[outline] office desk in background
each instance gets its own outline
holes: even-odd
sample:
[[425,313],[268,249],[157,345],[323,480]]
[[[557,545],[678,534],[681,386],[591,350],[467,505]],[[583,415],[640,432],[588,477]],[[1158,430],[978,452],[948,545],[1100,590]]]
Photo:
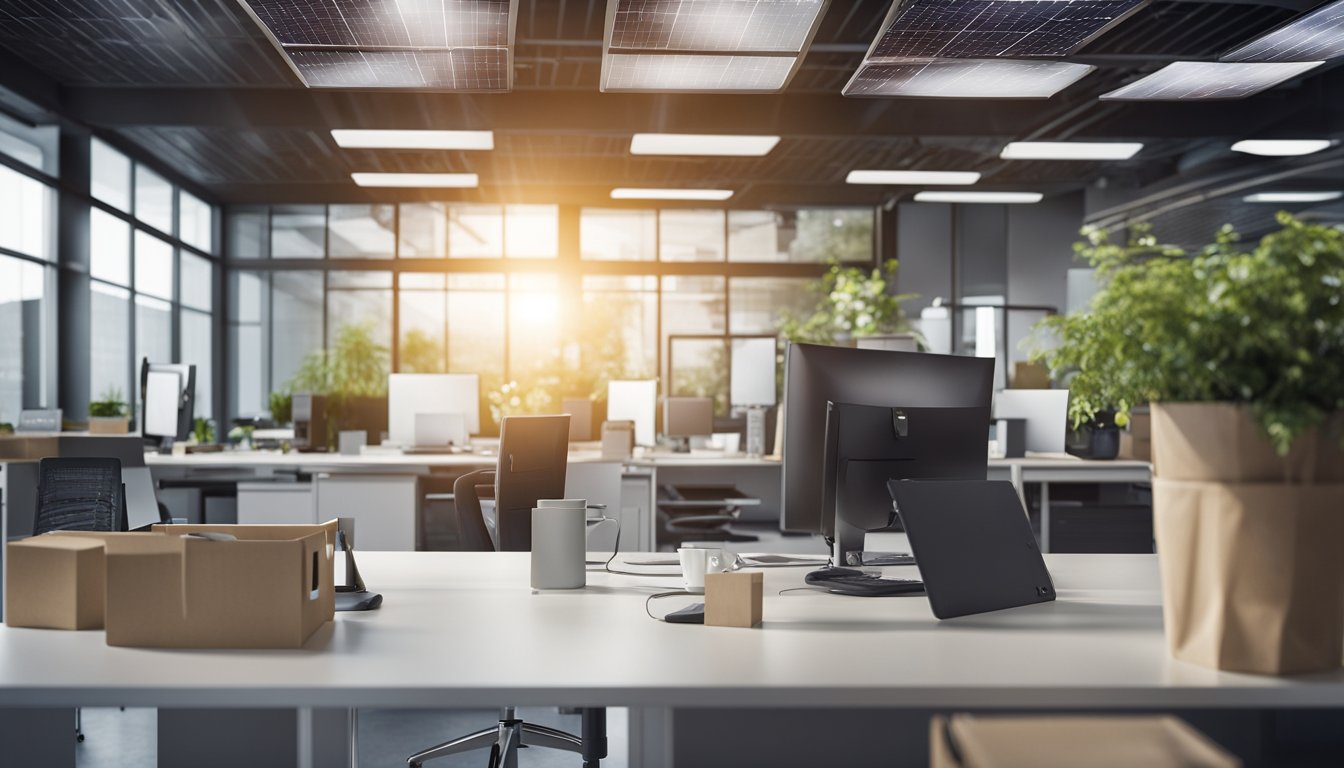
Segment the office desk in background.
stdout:
[[[586,590],[534,593],[529,587],[527,553],[362,553],[359,565],[369,585],[386,596],[382,610],[341,615],[299,651],[164,651],[107,647],[102,633],[0,628],[0,707],[149,706],[191,708],[306,708],[298,723],[319,722],[313,737],[328,746],[346,734],[322,731],[321,723],[347,723],[346,715],[319,708],[483,708],[501,705],[631,707],[631,765],[667,766],[675,753],[693,754],[704,711],[742,710],[742,723],[802,709],[819,718],[849,707],[901,710],[954,709],[1134,710],[1344,708],[1344,672],[1283,678],[1220,673],[1170,659],[1164,641],[1155,555],[1047,555],[1059,597],[1056,602],[942,622],[935,620],[924,597],[861,599],[788,589],[801,586],[805,569],[766,569],[764,624],[755,630],[666,624],[645,615],[646,596],[677,586],[679,577],[641,578],[590,572]],[[809,733],[747,733],[712,747],[749,765],[754,748],[804,737],[826,743],[826,730],[818,726]],[[875,731],[866,737],[879,746],[892,736]],[[657,612],[675,609],[677,600],[655,602]],[[19,744],[0,744],[0,754],[18,754]],[[278,749],[293,750],[297,736],[291,733]],[[67,727],[61,749],[74,753]]]

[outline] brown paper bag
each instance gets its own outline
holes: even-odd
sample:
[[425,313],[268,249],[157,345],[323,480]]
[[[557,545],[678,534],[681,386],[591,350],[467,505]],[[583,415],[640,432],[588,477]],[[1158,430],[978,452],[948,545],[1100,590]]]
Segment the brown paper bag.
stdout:
[[1152,452],[1155,475],[1166,479],[1245,483],[1285,483],[1344,482],[1344,415],[1336,415],[1324,427],[1299,437],[1286,457],[1278,455],[1247,407],[1228,403],[1154,403],[1151,409]]
[[1339,668],[1344,641],[1344,484],[1220,483],[1159,479],[1154,480],[1154,526],[1163,584],[1165,628],[1169,649],[1176,658],[1219,669],[1266,674],[1288,674]]

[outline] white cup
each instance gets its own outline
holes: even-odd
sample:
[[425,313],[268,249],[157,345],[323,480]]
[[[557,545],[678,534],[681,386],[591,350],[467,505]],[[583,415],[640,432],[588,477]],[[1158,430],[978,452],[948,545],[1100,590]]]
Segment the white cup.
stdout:
[[586,586],[586,499],[564,499],[560,500],[539,500],[532,512],[531,586],[535,589],[577,589]]
[[699,594],[705,591],[705,574],[711,572],[721,572],[727,570],[725,550],[714,548],[705,548],[687,547],[677,549],[683,577],[684,589],[688,592]]

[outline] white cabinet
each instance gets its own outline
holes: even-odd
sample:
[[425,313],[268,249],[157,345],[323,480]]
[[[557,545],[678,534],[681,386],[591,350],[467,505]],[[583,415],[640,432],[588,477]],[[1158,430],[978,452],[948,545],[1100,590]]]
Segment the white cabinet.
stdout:
[[237,487],[237,515],[239,524],[312,524],[318,522],[313,501],[313,488],[310,483],[240,482]]
[[325,521],[337,518],[351,518],[354,522],[354,545],[360,551],[415,551],[417,542],[419,493],[417,476],[411,475],[320,474],[313,480],[315,520]]

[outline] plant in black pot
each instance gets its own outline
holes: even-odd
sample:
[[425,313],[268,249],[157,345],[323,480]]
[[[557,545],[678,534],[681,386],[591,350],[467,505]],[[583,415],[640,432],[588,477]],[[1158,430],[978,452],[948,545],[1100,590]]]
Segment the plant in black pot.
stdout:
[[1066,440],[1066,452],[1081,458],[1093,460],[1111,460],[1117,457],[1120,447],[1121,417],[1113,410],[1100,410],[1070,428]]

